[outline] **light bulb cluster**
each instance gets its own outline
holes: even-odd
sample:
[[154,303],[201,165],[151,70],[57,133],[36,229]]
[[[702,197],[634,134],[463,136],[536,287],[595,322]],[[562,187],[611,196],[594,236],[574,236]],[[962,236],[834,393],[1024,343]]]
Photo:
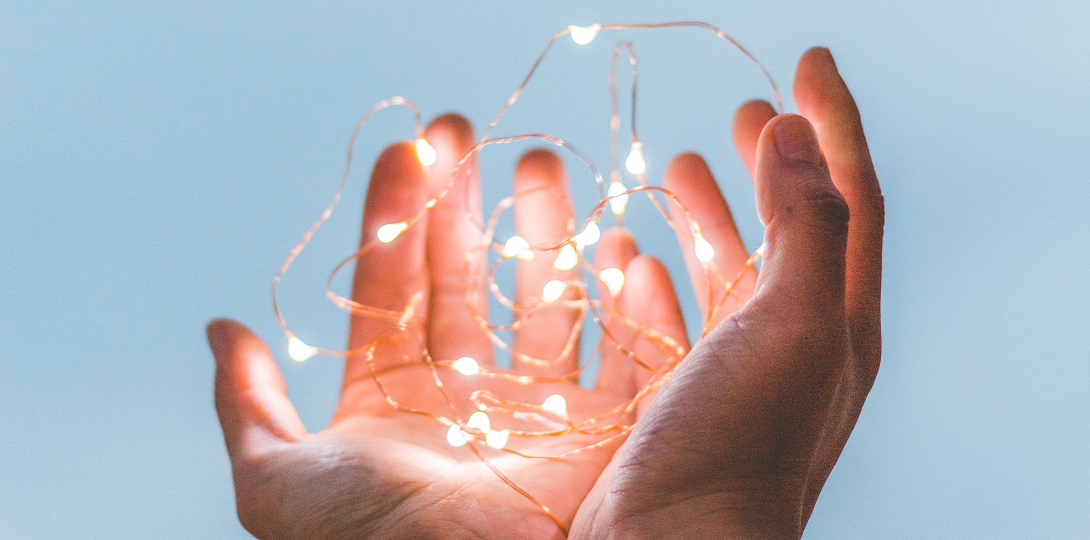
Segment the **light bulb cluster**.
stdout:
[[[617,224],[621,224],[634,194],[644,194],[662,217],[674,230],[691,232],[691,254],[704,266],[712,308],[705,315],[704,333],[720,305],[735,293],[737,283],[748,272],[753,272],[768,247],[762,245],[733,279],[725,278],[716,265],[716,250],[678,198],[663,188],[647,184],[648,169],[643,145],[636,132],[637,62],[632,42],[622,41],[615,45],[609,79],[613,108],[611,119],[611,163],[608,186],[592,162],[563,139],[549,135],[529,134],[490,138],[494,126],[518,98],[555,42],[566,33],[578,45],[591,45],[603,29],[695,27],[711,31],[753,60],[767,77],[767,72],[749,52],[720,30],[704,22],[673,23],[570,26],[558,32],[468,154],[458,158],[444,189],[409,218],[381,225],[359,250],[335,267],[329,283],[341,268],[374,247],[394,243],[450,192],[458,174],[468,175],[469,158],[488,146],[531,139],[547,142],[573,153],[588,166],[602,198],[577,229],[573,226],[559,245],[535,246],[517,233],[497,242],[495,234],[499,213],[511,207],[517,195],[502,199],[487,224],[481,224],[480,251],[467,254],[467,262],[478,256],[491,260],[483,283],[472,264],[466,266],[466,303],[479,327],[499,351],[509,353],[519,370],[503,370],[466,355],[455,359],[433,358],[425,346],[420,362],[379,369],[374,362],[381,346],[409,337],[427,343],[410,325],[427,292],[418,292],[401,313],[366,305],[334,293],[328,284],[326,293],[336,305],[356,316],[388,321],[391,327],[360,348],[341,351],[310,346],[289,330],[278,302],[277,287],[286,270],[337,205],[347,181],[357,134],[372,114],[392,106],[407,106],[416,120],[415,153],[422,167],[433,167],[440,156],[426,138],[418,109],[408,98],[396,97],[381,101],[364,114],[353,133],[344,173],[334,199],[282,264],[273,282],[273,308],[288,337],[287,350],[291,359],[302,362],[318,354],[351,355],[368,363],[374,383],[394,410],[431,418],[444,428],[446,443],[452,448],[467,447],[513,489],[537,505],[566,533],[566,525],[533,495],[518,486],[491,462],[488,452],[501,452],[531,459],[561,460],[575,453],[603,448],[623,439],[632,430],[632,416],[638,404],[658,390],[688,351],[678,340],[640,326],[614,302],[624,289],[626,276],[623,268],[594,266],[589,251],[603,237],[599,223],[607,206]],[[525,390],[539,384],[575,381],[587,366],[586,362],[565,375],[534,374],[537,369],[554,369],[577,350],[584,319],[589,317],[603,329],[600,350],[615,349],[652,375],[631,399],[605,411],[580,411],[573,415],[563,394],[553,393],[538,403],[528,403],[483,385],[484,380],[498,380]],[[556,358],[535,358],[518,351],[500,332],[517,329],[545,308],[573,310],[576,322],[569,335],[560,340],[565,348]],[[450,411],[424,411],[404,404],[381,383],[388,370],[415,367],[431,371],[428,379],[445,398]],[[534,261],[541,257],[551,261],[552,274],[545,282],[539,295],[518,302],[505,295],[495,277],[496,268],[507,260]],[[632,70],[631,144],[623,168],[631,176],[627,186],[617,161],[621,120],[616,79],[618,57],[626,50]],[[606,321],[626,328],[664,355],[657,363],[639,357],[610,331]],[[534,439],[569,435],[595,439],[559,453],[540,455],[532,453]],[[475,310],[485,289],[515,316],[511,325],[494,325],[487,314]],[[463,396],[453,396],[446,382],[456,380],[460,389],[481,381],[483,386]],[[456,403],[467,401],[477,409],[463,421]],[[663,198],[682,210],[678,213],[666,212]],[[778,90],[769,78],[779,109],[783,109]]]

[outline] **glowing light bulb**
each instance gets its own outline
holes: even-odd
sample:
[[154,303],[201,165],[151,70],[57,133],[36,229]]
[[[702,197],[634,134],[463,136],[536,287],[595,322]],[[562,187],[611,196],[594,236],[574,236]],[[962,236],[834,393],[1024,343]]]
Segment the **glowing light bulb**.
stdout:
[[620,292],[624,284],[625,278],[623,271],[617,268],[606,268],[599,272],[598,278],[606,285],[612,297],[616,297]]
[[453,447],[460,447],[465,445],[468,441],[466,435],[458,425],[451,425],[447,432],[446,438],[449,445]]
[[572,244],[565,244],[560,250],[553,264],[554,268],[561,270],[572,270],[578,263],[578,255]]
[[580,248],[595,244],[601,238],[601,232],[595,221],[591,221],[580,234],[577,235],[574,239]]
[[473,358],[466,356],[467,357],[462,357],[454,361],[451,365],[452,368],[463,375],[472,376],[477,375],[480,371],[479,365]]
[[418,138],[416,141],[416,148],[417,156],[422,165],[427,166],[433,165],[437,158],[436,150],[423,138]]
[[644,173],[646,169],[646,165],[642,150],[642,143],[638,141],[633,141],[631,148],[630,153],[625,162],[627,170],[631,173],[636,175],[640,175]]
[[401,222],[385,224],[378,229],[376,235],[379,240],[384,243],[390,243],[400,235],[409,225],[403,221]]
[[568,27],[572,38],[575,43],[581,45],[586,45],[590,43],[595,39],[601,28],[601,25],[596,23],[588,26],[583,27],[572,25]]
[[567,404],[565,399],[562,395],[554,394],[545,399],[542,405],[543,410],[559,417],[567,419],[568,417]]
[[517,257],[523,260],[533,260],[535,256],[534,252],[529,249],[529,243],[521,236],[516,235],[509,238],[505,244],[502,251],[503,256],[508,257]]
[[563,281],[557,280],[548,281],[543,288],[542,299],[547,303],[551,303],[559,299],[566,289],[567,285]]
[[767,242],[761,244],[761,246],[759,246],[755,252],[756,255],[762,256],[766,254],[768,245]]
[[696,257],[703,262],[708,262],[713,259],[715,252],[713,247],[699,231],[694,234],[694,245]]
[[471,415],[466,423],[466,427],[483,432],[487,432],[491,430],[490,419],[487,414],[481,411],[477,411]]
[[486,445],[495,449],[500,449],[504,448],[509,439],[510,431],[505,429],[500,431],[491,431],[486,434]]
[[612,212],[616,215],[623,214],[629,199],[626,188],[620,181],[613,181],[610,185],[607,193],[609,197],[614,197],[610,199],[610,205]]
[[302,362],[314,356],[318,352],[316,348],[307,344],[295,336],[290,336],[288,343],[288,353],[291,358],[298,362]]

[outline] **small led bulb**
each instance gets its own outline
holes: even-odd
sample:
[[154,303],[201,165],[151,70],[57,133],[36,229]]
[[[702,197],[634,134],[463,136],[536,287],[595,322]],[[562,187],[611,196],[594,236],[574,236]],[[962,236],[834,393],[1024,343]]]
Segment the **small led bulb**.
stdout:
[[483,432],[489,432],[491,427],[490,423],[490,419],[487,414],[481,411],[477,411],[471,415],[466,423],[466,427]]
[[595,221],[591,221],[580,234],[577,235],[574,239],[580,248],[595,244],[601,238],[601,232]]
[[638,141],[633,141],[631,148],[630,153],[625,162],[627,170],[634,175],[640,175],[644,173],[646,169],[646,165],[642,150],[642,143]]
[[307,344],[293,335],[289,337],[288,346],[288,353],[291,358],[298,362],[302,362],[314,356],[318,352],[316,348]]
[[422,165],[427,166],[433,165],[437,158],[436,150],[423,138],[418,138],[416,141],[416,148],[417,156]]
[[503,449],[508,441],[510,433],[510,431],[505,429],[506,430],[495,431],[491,431],[486,434],[486,445],[495,449]]
[[578,263],[578,255],[574,247],[570,244],[565,244],[560,250],[553,264],[553,267],[559,270],[572,270]]
[[601,25],[596,23],[588,26],[583,27],[572,25],[568,27],[572,38],[575,43],[579,45],[586,45],[590,43],[595,39],[601,28]]
[[458,425],[451,425],[447,432],[446,438],[449,445],[453,447],[460,447],[465,445],[468,441],[467,437]]
[[407,229],[408,225],[405,221],[400,222],[385,224],[378,229],[376,235],[380,242],[385,243],[389,243],[398,237],[401,233]]
[[599,272],[598,278],[606,285],[612,297],[618,296],[624,284],[625,278],[623,271],[617,268],[606,268]]
[[567,287],[567,286],[562,280],[552,280],[547,282],[543,288],[542,295],[542,299],[547,303],[552,303],[558,299],[563,294]]
[[565,399],[562,395],[554,394],[545,399],[541,408],[545,411],[565,419],[568,418],[567,404]]
[[503,248],[502,253],[504,257],[517,257],[523,260],[533,260],[535,256],[534,252],[529,249],[529,243],[521,236],[515,235],[508,239]]
[[624,213],[629,197],[626,187],[620,181],[613,181],[610,185],[607,193],[609,197],[612,197],[609,202],[612,212],[616,215],[620,215]]
[[464,356],[452,362],[451,367],[456,371],[462,374],[462,375],[471,376],[477,375],[480,371],[479,365],[472,357]]
[[714,258],[715,252],[713,247],[699,231],[694,234],[694,245],[696,257],[703,262],[709,262]]

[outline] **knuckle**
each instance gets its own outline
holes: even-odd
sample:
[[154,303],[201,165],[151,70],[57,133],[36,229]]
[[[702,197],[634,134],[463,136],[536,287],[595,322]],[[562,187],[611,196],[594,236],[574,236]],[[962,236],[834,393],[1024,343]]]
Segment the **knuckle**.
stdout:
[[796,213],[801,221],[807,225],[832,234],[846,234],[851,214],[848,203],[835,187],[828,185],[809,190],[803,194],[799,200],[801,211]]

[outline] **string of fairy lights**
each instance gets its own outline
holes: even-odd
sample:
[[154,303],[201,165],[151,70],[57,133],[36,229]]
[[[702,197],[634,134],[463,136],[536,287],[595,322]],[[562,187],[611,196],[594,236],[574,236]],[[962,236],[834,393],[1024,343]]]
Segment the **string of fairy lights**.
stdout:
[[[358,120],[350,140],[344,173],[332,201],[286,257],[273,280],[272,296],[275,313],[288,339],[288,355],[300,363],[318,354],[359,358],[367,364],[373,382],[393,410],[435,420],[437,437],[443,436],[450,447],[467,447],[505,483],[538,506],[566,533],[566,526],[547,506],[508,477],[489,457],[498,451],[531,459],[559,460],[578,453],[599,449],[625,437],[633,429],[632,417],[637,405],[660,389],[689,350],[678,340],[639,324],[617,307],[617,302],[604,302],[592,292],[600,286],[615,300],[625,282],[624,270],[616,267],[597,268],[585,255],[602,237],[599,221],[609,211],[617,223],[623,223],[630,196],[644,194],[695,257],[707,274],[707,306],[701,333],[706,333],[728,300],[743,304],[734,289],[747,272],[754,272],[765,246],[758,248],[735,275],[725,276],[715,263],[715,250],[696,221],[673,192],[647,183],[645,158],[636,127],[638,64],[632,41],[617,42],[608,79],[612,97],[610,174],[608,185],[592,160],[561,138],[539,133],[492,137],[495,126],[523,92],[554,45],[567,34],[576,45],[592,44],[601,31],[687,27],[710,31],[733,46],[756,65],[770,84],[778,110],[783,109],[780,93],[767,70],[745,48],[721,30],[704,22],[685,21],[654,24],[598,24],[568,27],[556,32],[513,94],[494,117],[481,138],[456,164],[445,187],[407,219],[379,226],[373,238],[362,240],[359,250],[339,261],[326,282],[326,294],[336,306],[354,316],[389,322],[389,327],[367,344],[347,350],[320,347],[306,343],[291,331],[278,302],[277,289],[286,271],[338,205],[348,180],[357,137],[371,115],[395,105],[409,108],[415,121],[415,152],[423,168],[434,165],[438,154],[426,138],[419,111],[409,98],[394,97],[378,102]],[[379,367],[375,360],[378,349],[396,340],[426,341],[411,324],[427,292],[415,293],[400,311],[369,306],[333,292],[333,281],[338,272],[377,246],[396,242],[451,192],[460,176],[472,174],[472,158],[488,146],[534,139],[567,150],[586,166],[598,187],[600,200],[578,227],[569,227],[569,235],[557,245],[534,246],[519,234],[497,239],[497,226],[503,213],[513,207],[517,199],[539,191],[530,190],[503,198],[483,223],[467,206],[466,211],[481,233],[480,244],[465,256],[466,303],[479,328],[496,349],[509,353],[517,370],[494,368],[471,357],[433,358],[425,345],[420,345],[420,360]],[[596,353],[612,347],[651,376],[632,398],[574,421],[564,395],[552,394],[539,403],[528,403],[484,389],[474,389],[464,396],[452,396],[440,373],[453,372],[462,377],[505,380],[520,386],[576,380],[591,362],[584,362],[565,375],[533,375],[533,370],[552,368],[573,355],[588,315],[603,333]],[[545,308],[559,305],[575,312],[575,322],[560,353],[554,358],[537,358],[516,349],[503,333],[523,326]],[[402,403],[389,392],[383,377],[392,371],[414,366],[426,368],[449,410],[428,412]],[[504,262],[537,260],[551,258],[553,277],[545,282],[540,294],[519,302],[504,293],[495,273]],[[632,70],[629,124],[632,139],[623,168],[637,181],[635,186],[625,185],[618,162],[621,116],[616,74],[621,53],[626,53]],[[591,437],[594,441],[555,455],[536,455],[517,449],[512,440],[575,435]],[[637,355],[609,329],[619,325],[651,344],[667,359],[650,362]],[[511,324],[495,324],[478,308],[485,293],[514,314]],[[463,419],[456,405],[459,400],[471,402],[477,410]]]

